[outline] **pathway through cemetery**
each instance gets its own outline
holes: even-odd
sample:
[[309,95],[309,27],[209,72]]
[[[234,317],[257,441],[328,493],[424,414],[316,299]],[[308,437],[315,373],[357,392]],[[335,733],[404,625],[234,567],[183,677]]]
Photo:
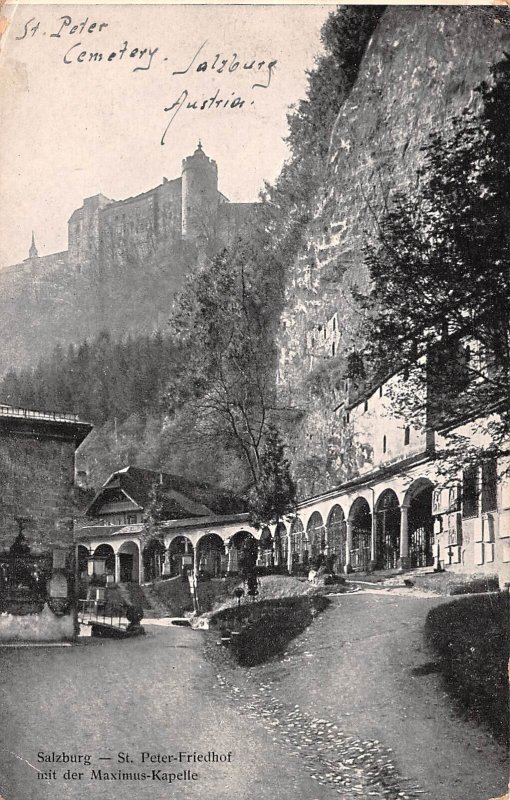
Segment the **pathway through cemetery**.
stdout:
[[[214,800],[295,800],[312,800],[388,798],[392,800],[485,800],[502,795],[505,787],[504,753],[481,731],[456,717],[436,674],[416,674],[415,669],[431,661],[421,642],[421,629],[428,609],[445,599],[363,592],[334,597],[332,604],[278,661],[248,670],[217,668],[203,658],[203,633],[189,629],[147,624],[147,636],[125,641],[86,640],[74,647],[0,648],[2,724],[0,731],[0,795],[7,800],[72,800],[86,798],[157,800],[170,796]],[[66,764],[64,756],[82,756],[82,764]]]

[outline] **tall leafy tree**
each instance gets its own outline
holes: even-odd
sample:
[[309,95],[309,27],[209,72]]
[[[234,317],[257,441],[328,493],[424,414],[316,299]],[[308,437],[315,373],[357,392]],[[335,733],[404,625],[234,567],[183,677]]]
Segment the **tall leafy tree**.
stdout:
[[251,242],[241,242],[229,253],[225,252],[206,264],[190,278],[184,291],[176,302],[171,320],[174,335],[180,346],[181,361],[166,389],[167,407],[172,410],[186,409],[187,415],[193,417],[195,438],[204,442],[216,441],[219,446],[242,454],[250,481],[257,483],[260,466],[261,449],[266,429],[272,415],[276,410],[274,388],[274,353],[271,333],[280,289],[272,281],[275,271],[264,272],[263,259],[268,253]]

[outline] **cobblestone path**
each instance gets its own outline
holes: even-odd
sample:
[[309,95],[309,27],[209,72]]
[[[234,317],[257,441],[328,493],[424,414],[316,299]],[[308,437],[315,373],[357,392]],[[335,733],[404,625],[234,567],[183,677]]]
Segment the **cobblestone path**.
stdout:
[[229,696],[243,716],[259,720],[271,734],[273,741],[283,745],[291,755],[305,764],[312,778],[322,787],[328,787],[327,795],[318,786],[318,798],[338,796],[345,800],[362,797],[396,800],[410,800],[425,796],[426,792],[408,778],[399,774],[392,758],[392,751],[377,740],[365,740],[341,731],[337,725],[326,719],[313,717],[296,706],[287,706],[273,695],[274,686],[270,683],[261,685],[250,693],[250,682],[242,688],[223,674],[218,674],[216,686]]
[[483,800],[504,795],[509,770],[505,752],[482,730],[458,717],[442,687],[440,675],[424,668],[434,656],[423,645],[423,626],[428,609],[446,600],[440,597],[398,596],[382,593],[360,592],[333,598],[332,606],[292,643],[281,659],[250,669],[218,669],[216,685],[240,708],[242,714],[261,721],[276,743],[283,745],[291,757],[300,758],[317,784],[317,800],[365,798],[426,798],[430,800]]

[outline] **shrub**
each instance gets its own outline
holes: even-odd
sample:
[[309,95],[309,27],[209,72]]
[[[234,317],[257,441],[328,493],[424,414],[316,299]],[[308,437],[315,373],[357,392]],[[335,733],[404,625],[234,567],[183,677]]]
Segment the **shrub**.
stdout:
[[266,600],[251,604],[245,603],[238,609],[224,609],[213,616],[211,623],[224,627],[240,629],[231,650],[232,657],[240,666],[250,666],[264,662],[284,651],[290,641],[304,630],[312,621],[317,614],[325,609],[329,603],[328,599],[320,595],[314,595]]
[[507,673],[509,649],[509,635],[508,624],[510,605],[508,592],[493,595],[483,595],[467,597],[433,608],[426,617],[426,638],[440,656],[440,666],[448,691],[468,715],[488,727],[497,739],[508,743],[509,731],[508,708],[508,682]]

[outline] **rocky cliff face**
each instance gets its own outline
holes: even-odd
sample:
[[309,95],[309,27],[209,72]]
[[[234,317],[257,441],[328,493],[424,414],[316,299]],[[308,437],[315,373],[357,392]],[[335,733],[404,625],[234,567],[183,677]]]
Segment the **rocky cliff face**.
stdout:
[[339,460],[339,446],[343,436],[341,421],[334,411],[345,397],[342,379],[325,391],[320,388],[326,373],[342,373],[345,357],[362,334],[365,322],[350,293],[350,287],[367,288],[368,277],[363,258],[363,246],[373,238],[379,220],[397,191],[415,192],[423,148],[432,132],[444,129],[463,108],[477,103],[476,86],[489,77],[490,67],[510,51],[510,18],[484,8],[413,7],[391,7],[386,10],[365,51],[356,82],[340,112],[330,138],[329,173],[301,251],[290,271],[285,310],[279,335],[279,390],[303,408],[300,425],[293,429],[293,464],[300,481],[301,494],[314,493],[351,477]]

